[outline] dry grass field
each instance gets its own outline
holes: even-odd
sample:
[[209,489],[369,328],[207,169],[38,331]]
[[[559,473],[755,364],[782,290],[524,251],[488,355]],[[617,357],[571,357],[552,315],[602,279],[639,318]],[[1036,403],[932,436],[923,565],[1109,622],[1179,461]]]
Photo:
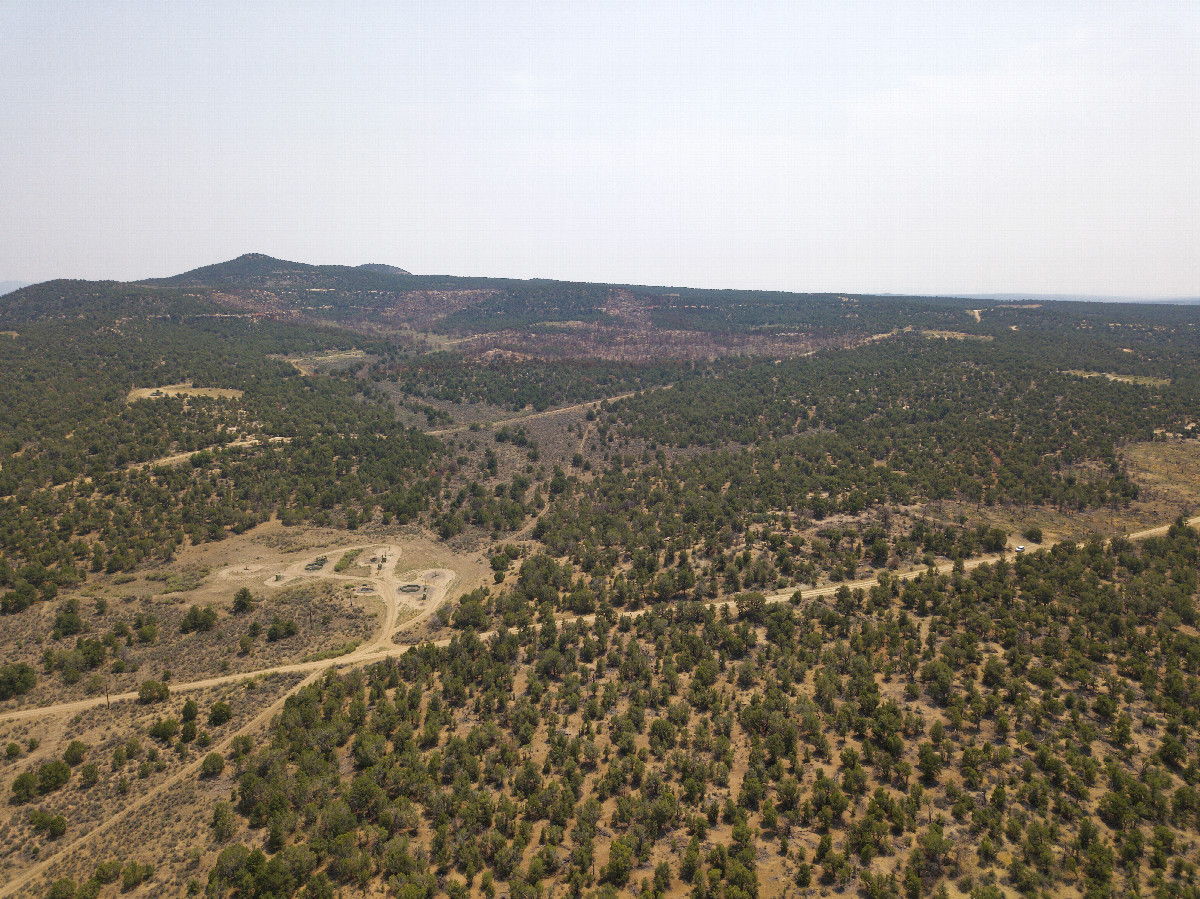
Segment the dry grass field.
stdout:
[[1138,500],[1117,508],[1110,506],[1067,512],[1043,506],[1016,508],[998,505],[990,507],[963,502],[948,501],[929,504],[924,511],[930,518],[948,523],[966,521],[1000,527],[1010,532],[1010,544],[1026,543],[1021,536],[1027,528],[1040,527],[1046,541],[1086,539],[1093,535],[1111,535],[1133,532],[1161,524],[1200,509],[1200,441],[1189,439],[1166,439],[1131,444],[1121,450],[1121,457],[1131,477],[1141,488]]
[[176,396],[216,397],[223,398],[240,398],[244,393],[240,390],[234,389],[203,387],[195,387],[191,382],[158,387],[136,388],[131,390],[125,400],[130,403],[145,399],[153,399]]
[[356,364],[360,364],[368,360],[367,354],[360,350],[349,350],[349,351],[325,353],[312,355],[284,357],[286,361],[297,369],[301,374],[308,376],[327,371],[345,368]]
[[[0,895],[41,895],[46,887],[13,883],[31,871],[47,881],[66,876],[82,882],[106,859],[154,864],[153,884],[129,890],[128,895],[184,895],[190,879],[212,866],[216,850],[210,832],[214,803],[227,801],[237,772],[235,734],[259,734],[294,688],[332,665],[354,663],[355,653],[387,651],[443,632],[436,612],[463,592],[491,582],[487,557],[477,550],[457,551],[412,529],[365,528],[357,534],[313,528],[286,528],[273,521],[249,533],[183,550],[174,561],[130,575],[100,576],[81,591],[12,619],[2,638],[6,662],[25,661],[39,670],[38,684],[30,694],[0,704],[0,747],[12,746],[0,760],[0,794],[11,797],[14,779],[64,755],[75,740],[87,747],[65,786],[24,805],[6,804],[0,815]],[[69,603],[76,605],[86,639],[120,631],[113,655],[123,662],[120,673],[44,673],[44,658],[74,648],[76,636],[54,637],[56,613]],[[165,701],[143,704],[128,697],[146,680],[165,681],[172,695]],[[66,819],[66,832],[53,838],[33,828],[31,808]],[[181,625],[192,606],[217,613],[211,629],[182,633]],[[197,766],[214,749],[230,760],[220,776],[201,777]],[[185,702],[197,703],[196,732],[178,742]],[[250,612],[234,613],[233,596],[245,586],[255,598]],[[207,716],[218,700],[231,706],[231,720],[212,725]],[[176,734],[159,739],[150,734],[158,719],[175,719]],[[400,594],[396,588],[401,583],[420,583],[422,594]],[[347,551],[355,563],[335,574],[334,565]],[[278,622],[294,624],[272,640],[272,626]]]
[[[144,705],[126,701],[98,706],[71,716],[51,715],[41,719],[0,722],[0,746],[19,746],[19,753],[0,762],[5,793],[17,774],[63,756],[67,746],[78,740],[84,747],[82,761],[73,766],[68,784],[35,801],[33,808],[66,818],[66,832],[54,839],[33,830],[27,808],[14,809],[0,821],[0,889],[35,861],[106,826],[97,839],[86,839],[53,862],[53,875],[86,879],[100,862],[116,859],[154,864],[156,872],[154,890],[160,895],[184,893],[183,873],[206,853],[207,842],[201,828],[209,823],[213,802],[228,798],[234,765],[215,778],[182,778],[186,798],[171,794],[182,771],[224,743],[302,678],[297,675],[269,675]],[[186,700],[197,704],[196,733],[181,752],[168,741],[148,735],[155,723],[163,719],[182,720]],[[216,703],[228,704],[232,717],[214,725],[208,717]]]
[[1200,440],[1164,440],[1129,445],[1123,454],[1134,480],[1142,486],[1149,502],[1159,503],[1164,512],[1200,508]]
[[1111,381],[1146,386],[1166,386],[1170,384],[1170,379],[1147,376],[1140,376],[1081,370],[1067,370],[1065,374],[1086,378],[1093,378],[1102,377]]

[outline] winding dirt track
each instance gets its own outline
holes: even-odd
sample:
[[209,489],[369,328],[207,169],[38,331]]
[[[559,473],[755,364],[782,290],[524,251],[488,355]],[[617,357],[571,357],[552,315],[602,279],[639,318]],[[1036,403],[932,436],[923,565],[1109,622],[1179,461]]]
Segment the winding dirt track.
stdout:
[[[390,562],[374,575],[366,578],[332,573],[332,558],[336,553],[359,548],[381,548],[390,557],[400,558],[400,547],[369,544],[344,548],[330,553],[329,572],[304,572],[304,560],[289,567],[280,586],[300,577],[319,577],[333,580],[374,583],[381,591],[385,602],[384,622],[372,640],[352,653],[336,659],[282,665],[253,672],[205,679],[171,686],[171,693],[181,693],[232,683],[267,674],[308,672],[308,676],[281,694],[275,701],[209,751],[226,752],[236,736],[263,726],[282,709],[288,697],[319,678],[324,671],[371,663],[407,652],[412,647],[392,645],[399,603],[396,597],[399,581]],[[115,813],[89,832],[66,844],[0,888],[0,897],[11,896],[52,867],[59,860],[150,804],[164,791],[185,779],[197,777],[202,759],[198,758],[146,794]],[[444,569],[433,569],[421,573],[431,589],[425,608],[405,626],[420,621],[441,605],[454,578],[454,572]],[[0,717],[0,722],[68,714],[103,704],[104,699],[88,699],[10,713]],[[801,601],[832,596],[842,587],[866,589],[877,584],[877,576],[800,591]],[[1162,525],[1125,535],[1128,540],[1137,541],[1166,534],[1170,526]],[[997,561],[1007,554],[993,554],[964,561],[966,571]],[[770,603],[790,601],[796,590],[775,593],[765,598]],[[902,580],[909,580],[931,569],[920,568],[891,574]],[[595,614],[559,619],[563,622],[579,621],[594,622]],[[138,694],[132,692],[110,697],[114,701],[136,700]],[[941,574],[953,570],[953,563],[944,563],[934,568]],[[435,646],[447,646],[451,639],[429,641]],[[1187,520],[1189,525],[1200,525],[1200,515]],[[1051,548],[1057,542],[1047,541],[1037,549]],[[636,618],[649,610],[627,613]],[[484,639],[494,635],[494,630],[479,635]],[[733,599],[715,605],[733,606]]]
[[[614,402],[638,395],[639,393],[671,389],[671,384],[652,386],[639,390],[539,412],[520,414],[512,417],[477,423],[480,428],[491,428],[508,424],[517,424],[531,420],[555,416],[570,412],[598,408],[602,402]],[[441,436],[470,430],[471,424],[467,424],[424,432],[431,436]]]
[[[397,595],[401,580],[388,570],[369,577],[335,574],[328,562],[329,572],[305,573],[303,560],[287,568],[283,582],[267,582],[273,586],[283,586],[300,577],[316,577],[347,582],[375,584],[385,603],[384,622],[371,640],[347,655],[332,659],[284,664],[254,671],[219,676],[170,685],[171,694],[190,692],[240,682],[264,675],[320,671],[330,668],[345,668],[403,654],[411,645],[394,645],[390,641],[396,630],[396,618],[400,606]],[[131,691],[104,698],[92,698],[20,710],[0,715],[0,722],[33,719],[77,712],[106,703],[137,700],[137,692]],[[404,622],[405,628],[424,620],[444,602],[448,589],[457,577],[450,569],[429,569],[411,580],[426,581],[433,591],[416,616]],[[850,589],[871,587],[879,583],[876,576],[800,590],[801,601],[832,596],[844,586]],[[1125,535],[1128,540],[1136,541],[1167,534],[1170,525],[1162,525]],[[1008,553],[986,555],[964,561],[964,569],[970,570],[1006,557]],[[766,601],[770,603],[788,601],[795,595],[796,589],[767,595]],[[902,580],[909,580],[929,570],[923,567],[890,574]],[[941,574],[953,571],[953,563],[944,563],[933,568]],[[400,554],[399,547],[387,546],[388,556]],[[437,646],[449,645],[450,639],[428,641]],[[1050,549],[1058,541],[1047,541],[1037,549]],[[1187,520],[1189,525],[1200,525],[1200,515]],[[339,552],[379,545],[342,547]],[[577,618],[589,622],[594,621],[594,614]],[[734,605],[734,600],[726,600],[715,605]],[[572,622],[577,617],[563,617],[560,622]],[[485,638],[495,635],[494,630],[479,635]]]
[[[368,577],[319,572],[309,573],[302,571],[306,562],[300,561],[287,569],[284,581],[271,584],[283,586],[300,577],[312,577],[358,583],[374,583],[385,602],[385,621],[371,640],[347,655],[332,659],[284,664],[254,671],[219,676],[170,685],[171,694],[185,693],[240,682],[263,675],[311,672],[335,668],[352,667],[405,653],[411,645],[393,645],[390,640],[396,630],[396,618],[399,608],[397,594],[401,579],[387,571]],[[137,692],[131,691],[104,698],[92,698],[20,710],[0,715],[0,722],[34,719],[82,711],[105,703],[137,700]],[[403,623],[407,627],[424,620],[444,602],[448,589],[455,579],[455,573],[447,569],[429,569],[412,580],[427,580],[433,590],[416,616]],[[801,601],[832,596],[843,587],[851,589],[873,587],[879,582],[876,576],[800,590]],[[1125,535],[1128,540],[1136,541],[1167,534],[1170,525],[1162,525]],[[966,571],[997,561],[1009,554],[991,554],[967,560],[963,564]],[[767,595],[767,603],[790,601],[797,590],[789,590]],[[930,569],[922,567],[890,574],[902,580],[909,580]],[[579,620],[593,622],[595,615],[561,617],[560,622]],[[944,563],[933,568],[941,574],[953,571],[953,563]],[[430,642],[438,646],[449,646],[450,638]],[[1058,541],[1047,541],[1037,549],[1050,549]],[[1200,515],[1188,520],[1189,525],[1200,525]],[[399,547],[388,546],[388,553],[399,555]],[[479,635],[485,639],[494,635],[494,630]],[[733,606],[732,599],[714,604]],[[635,617],[643,612],[626,613]],[[338,551],[361,548],[353,546]]]
[[[451,569],[426,569],[411,577],[399,578],[395,572],[395,560],[401,558],[401,547],[393,545],[364,544],[344,547],[328,552],[329,560],[321,570],[314,572],[304,571],[310,559],[298,561],[282,571],[282,580],[267,580],[264,585],[274,588],[284,587],[303,579],[319,579],[358,584],[371,584],[384,605],[383,619],[374,636],[351,653],[334,659],[284,664],[254,671],[219,676],[170,685],[171,694],[185,693],[240,682],[263,675],[321,671],[331,667],[347,667],[402,652],[408,647],[394,647],[390,641],[397,628],[397,618],[402,606],[399,589],[402,584],[421,583],[427,588],[426,596],[410,607],[406,602],[403,607],[416,609],[416,615],[404,621],[405,628],[418,623],[433,613],[445,601],[448,590],[458,577]],[[0,715],[0,722],[34,719],[60,714],[70,714],[110,702],[132,701],[138,699],[136,690],[103,697],[97,697],[16,711]],[[334,562],[343,552],[357,550],[375,550],[389,559],[383,569],[367,576],[333,573]]]
[[[412,577],[400,578],[396,574],[397,560],[403,557],[401,548],[394,545],[367,544],[340,548],[329,553],[330,559],[319,571],[309,572],[304,569],[310,560],[301,560],[285,569],[280,580],[269,579],[267,586],[281,587],[303,578],[314,578],[373,585],[385,603],[383,619],[373,638],[354,652],[336,659],[281,665],[253,672],[209,678],[171,686],[171,693],[178,694],[238,682],[265,675],[307,672],[308,676],[286,690],[272,703],[209,750],[226,753],[235,737],[263,726],[282,709],[288,697],[315,681],[327,670],[358,665],[401,653],[409,647],[396,647],[391,643],[401,605],[398,597],[400,584],[422,583],[425,589],[415,616],[403,622],[405,627],[422,621],[442,604],[457,575],[450,569],[426,569]],[[196,779],[203,759],[199,753],[197,759],[166,779],[152,790],[108,817],[101,823],[0,887],[0,897],[14,895],[69,854],[148,806],[168,789],[187,778]],[[66,715],[92,708],[109,701],[129,701],[138,699],[135,691],[104,698],[96,698],[19,711],[0,716],[0,722]],[[334,561],[344,551],[372,549],[389,560],[367,577],[332,572]]]

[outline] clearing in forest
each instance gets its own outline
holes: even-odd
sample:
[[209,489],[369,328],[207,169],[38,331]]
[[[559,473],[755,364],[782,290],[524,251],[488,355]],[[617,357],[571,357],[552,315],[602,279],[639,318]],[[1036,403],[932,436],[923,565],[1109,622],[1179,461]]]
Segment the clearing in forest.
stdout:
[[196,387],[190,382],[159,387],[137,388],[131,390],[125,399],[129,403],[144,399],[155,399],[173,396],[197,396],[231,398],[239,398],[243,395],[243,391],[235,389],[204,387]]
[[941,330],[923,330],[921,333],[928,338],[935,338],[961,340],[974,340],[991,341],[993,338],[989,335],[972,334],[964,332]]
[[1148,386],[1167,386],[1171,383],[1169,379],[1137,375],[1127,375],[1112,373],[1081,370],[1066,370],[1065,374],[1086,378],[1104,377],[1110,381]]
[[302,374],[306,376],[313,376],[319,369],[330,370],[345,367],[365,359],[367,355],[363,350],[351,350],[301,356],[279,357],[293,366]]

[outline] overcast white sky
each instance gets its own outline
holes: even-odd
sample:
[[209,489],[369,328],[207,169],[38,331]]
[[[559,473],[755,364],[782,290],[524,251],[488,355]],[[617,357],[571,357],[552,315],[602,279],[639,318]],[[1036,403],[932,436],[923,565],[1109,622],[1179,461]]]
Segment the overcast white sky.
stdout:
[[936,293],[1020,291],[1166,296],[1200,295],[1200,3],[1189,2],[949,2],[892,0],[765,3],[109,3],[0,1],[0,278],[135,278],[166,275],[253,251],[311,263],[388,262],[419,272],[783,289]]

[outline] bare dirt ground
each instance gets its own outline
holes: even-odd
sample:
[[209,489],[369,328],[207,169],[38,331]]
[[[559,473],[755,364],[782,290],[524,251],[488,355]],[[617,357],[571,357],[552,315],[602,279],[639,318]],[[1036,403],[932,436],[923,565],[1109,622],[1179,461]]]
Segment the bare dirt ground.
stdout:
[[137,388],[130,391],[126,398],[127,402],[131,403],[143,399],[161,398],[171,396],[200,396],[207,397],[240,398],[243,394],[242,390],[218,388],[195,387],[190,382],[159,387]]
[[[192,845],[204,846],[199,833],[192,833],[194,843],[177,839],[166,843],[157,829],[135,839],[142,816],[131,811],[147,804],[159,816],[178,815],[180,808],[150,801],[184,770],[233,735],[302,678],[298,675],[269,675],[192,693],[148,706],[125,702],[93,707],[74,715],[0,722],[0,744],[17,743],[23,751],[17,758],[0,762],[0,787],[7,796],[15,776],[60,756],[69,741],[78,740],[88,746],[83,762],[75,767],[67,785],[23,807],[12,807],[0,825],[0,891],[11,885],[14,877],[41,859],[70,847],[53,865],[53,877],[70,876],[81,881],[92,875],[96,864],[114,858],[147,862],[163,869],[162,846],[173,846],[181,861]],[[197,719],[200,735],[182,753],[147,733],[159,718],[180,719],[185,697],[195,700],[200,709]],[[232,785],[233,765],[218,777],[194,782],[192,801],[207,800],[189,811],[190,817],[211,817],[211,803],[226,798]],[[34,831],[29,819],[30,808],[67,818],[67,831],[55,840]],[[213,726],[207,716],[217,701],[227,702],[234,716],[227,722]],[[89,838],[111,818],[119,822],[109,828],[103,840]],[[87,786],[84,770],[89,765],[96,765],[97,782]],[[30,740],[37,740],[37,748],[29,752]],[[165,886],[159,879],[154,889]]]
[[1130,375],[1091,371],[1077,370],[1068,370],[1062,373],[1085,378],[1103,377],[1110,381],[1147,386],[1166,386],[1171,383],[1169,379],[1160,378],[1148,376]]
[[[71,685],[58,674],[40,674],[38,684],[30,694],[0,704],[0,718],[57,702],[102,703],[106,688],[112,697],[132,694],[145,679],[159,679],[168,671],[171,683],[237,679],[248,673],[292,665],[323,665],[329,659],[387,644],[396,629],[416,626],[445,602],[491,581],[491,569],[483,552],[460,553],[422,533],[380,528],[363,529],[352,543],[347,532],[312,528],[286,528],[273,520],[246,534],[182,550],[175,561],[128,576],[103,576],[75,595],[86,630],[80,637],[95,638],[126,625],[132,635],[120,639],[116,656],[126,661],[124,672],[106,674],[98,682],[89,671]],[[11,619],[1,644],[9,661],[24,661],[41,670],[45,652],[67,652],[75,646],[76,636],[53,639],[54,618],[70,596],[38,605]],[[181,634],[180,623],[193,605],[217,611],[217,622],[211,630]],[[256,599],[252,611],[241,615],[232,613],[233,596],[245,585]],[[360,548],[359,565],[340,574],[332,571],[343,552]],[[269,628],[276,619],[295,624],[297,634],[268,641]],[[424,596],[400,593],[399,585],[415,581],[431,587]],[[143,643],[138,634],[141,622],[153,621],[155,637]],[[314,572],[304,569],[321,555],[328,561]],[[239,645],[257,624],[249,652]]]
[[943,330],[925,330],[921,332],[926,338],[934,338],[964,340],[972,340],[991,341],[993,338],[989,335],[969,334],[971,333]]
[[350,350],[348,351],[327,353],[303,356],[281,357],[305,376],[311,376],[320,371],[344,368],[367,361],[368,357],[363,350]]

